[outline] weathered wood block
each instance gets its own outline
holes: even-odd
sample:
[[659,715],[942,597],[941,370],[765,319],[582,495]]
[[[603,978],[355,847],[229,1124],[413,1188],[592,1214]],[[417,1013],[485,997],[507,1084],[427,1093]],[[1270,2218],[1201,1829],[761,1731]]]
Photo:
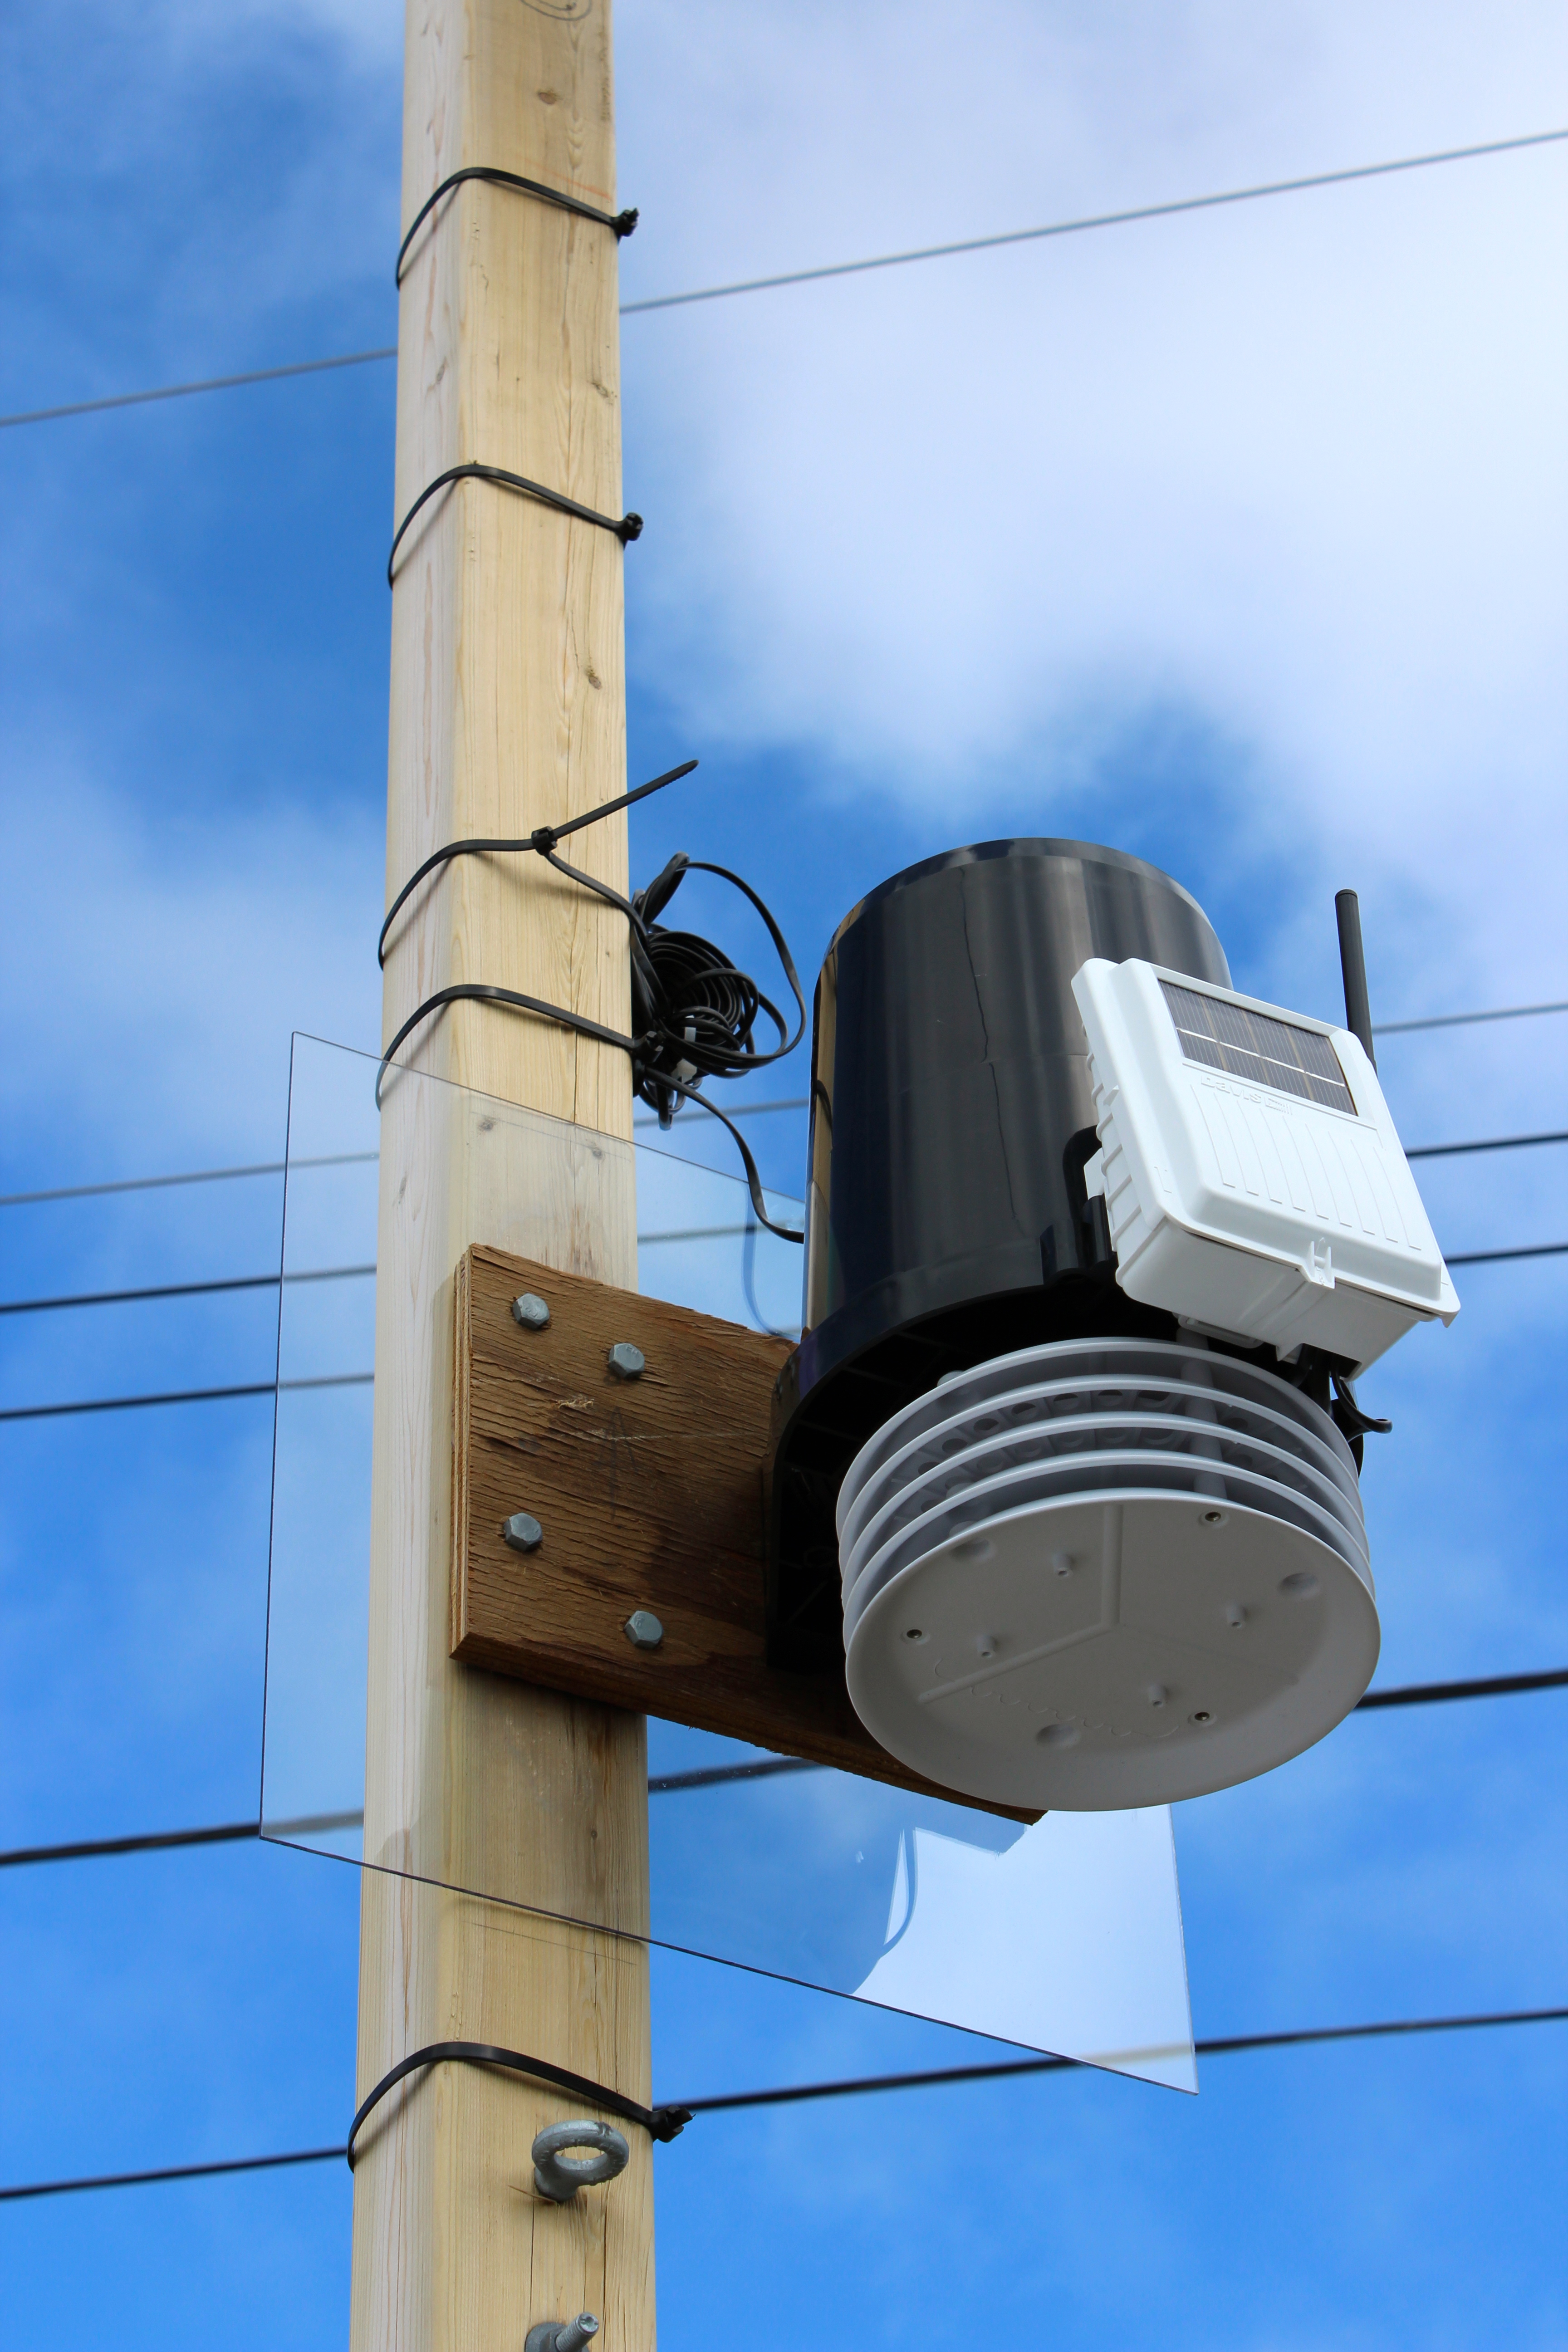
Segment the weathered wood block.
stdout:
[[[790,1351],[786,1341],[479,1245],[459,1265],[457,1300],[451,1654],[463,1662],[927,1793],[950,1797],[882,1751],[854,1714],[839,1671],[806,1676],[769,1667],[764,1651],[763,1475],[773,1381]],[[528,1513],[543,1530],[538,1549],[523,1555],[508,1547],[501,1530],[513,1514]],[[634,1610],[651,1611],[665,1629],[658,1650],[637,1649],[624,1629]],[[510,1306],[523,1293],[544,1299],[551,1319],[542,1331],[521,1327]],[[617,1342],[639,1349],[647,1367],[635,1380],[617,1379],[606,1360]]]

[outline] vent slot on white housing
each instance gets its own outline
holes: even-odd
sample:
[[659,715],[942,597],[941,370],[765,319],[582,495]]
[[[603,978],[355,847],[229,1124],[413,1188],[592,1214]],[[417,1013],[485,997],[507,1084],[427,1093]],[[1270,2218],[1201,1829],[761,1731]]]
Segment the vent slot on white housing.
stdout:
[[1459,1306],[1370,1059],[1352,1034],[1141,961],[1089,960],[1072,984],[1089,1044],[1089,1074],[1101,1151],[1088,1175],[1090,1191],[1104,1195],[1118,1284],[1130,1298],[1172,1312],[1185,1325],[1251,1345],[1271,1345],[1281,1360],[1310,1346],[1358,1373],[1420,1320],[1451,1322]]
[[1364,1693],[1380,1640],[1357,1476],[1348,1446],[1328,1414],[1284,1379],[1194,1343],[1094,1339],[1028,1349],[962,1372],[896,1414],[855,1457],[837,1505],[848,1691],[858,1716],[888,1750],[936,1782],[994,1804],[1092,1811],[1205,1794],[1269,1769],[1323,1737]]

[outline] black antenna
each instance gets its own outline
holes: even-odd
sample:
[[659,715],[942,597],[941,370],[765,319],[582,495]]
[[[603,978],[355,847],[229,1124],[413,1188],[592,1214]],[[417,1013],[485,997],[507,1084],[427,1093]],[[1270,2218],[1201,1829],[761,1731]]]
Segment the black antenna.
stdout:
[[1347,1027],[1357,1037],[1375,1072],[1376,1064],[1357,893],[1348,888],[1336,892],[1335,904],[1343,981]]

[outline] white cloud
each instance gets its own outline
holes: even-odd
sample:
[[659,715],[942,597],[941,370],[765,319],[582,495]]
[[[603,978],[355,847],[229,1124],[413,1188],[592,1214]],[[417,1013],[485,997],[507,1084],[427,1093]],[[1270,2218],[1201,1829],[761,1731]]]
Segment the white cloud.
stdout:
[[[637,557],[636,665],[740,741],[795,740],[921,800],[962,780],[973,803],[1047,805],[1052,774],[1079,775],[1142,709],[1182,709],[1244,753],[1252,779],[1248,823],[1310,879],[1347,856],[1391,899],[1395,890],[1504,996],[1561,975],[1563,528],[1568,483],[1559,427],[1566,359],[1554,236],[1568,153],[1559,148],[626,322],[629,493],[651,520]],[[623,262],[627,297],[1552,126],[1568,43],[1544,9],[1239,7],[1030,8],[1004,3],[971,23],[928,5],[769,13],[659,5],[620,12],[622,186],[646,217]]]
[[[29,1161],[39,1185],[80,1163],[91,1176],[156,1171],[224,1159],[279,1156],[287,1099],[289,1035],[295,1026],[337,1035],[373,1051],[378,1036],[380,985],[371,949],[380,911],[380,825],[349,812],[319,820],[295,809],[249,816],[227,805],[204,834],[137,814],[122,799],[85,786],[62,754],[42,751],[13,761],[26,785],[9,798],[8,854],[28,885],[16,895],[0,950],[0,989],[28,1015],[10,1028],[3,1097],[10,1132],[32,1137]],[[60,868],[60,841],[70,843],[68,869]]]

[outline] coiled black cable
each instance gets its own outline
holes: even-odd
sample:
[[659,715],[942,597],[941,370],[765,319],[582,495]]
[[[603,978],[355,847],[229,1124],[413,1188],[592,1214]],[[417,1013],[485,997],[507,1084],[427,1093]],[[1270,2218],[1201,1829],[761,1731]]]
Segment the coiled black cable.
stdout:
[[[399,913],[422,881],[459,855],[533,852],[571,880],[606,899],[627,918],[629,934],[634,1035],[625,1036],[576,1013],[493,984],[470,982],[451,985],[426,998],[400,1027],[383,1055],[376,1087],[377,1104],[394,1054],[423,1019],[449,1003],[468,999],[500,1003],[620,1047],[631,1056],[634,1094],[655,1110],[666,1129],[681,1100],[698,1103],[723,1123],[737,1146],[757,1223],[781,1238],[799,1244],[805,1235],[767,1214],[759,1171],[744,1138],[731,1120],[699,1090],[707,1078],[732,1078],[766,1067],[793,1051],[804,1034],[806,1008],[796,969],[779,925],[758,894],[731,870],[678,854],[632,900],[556,855],[559,840],[691,772],[699,763],[692,760],[561,826],[537,828],[528,837],[474,837],[447,845],[425,860],[396,895],[384,922],[376,952],[384,968],[389,935]],[[793,1033],[782,1012],[723,951],[697,934],[668,929],[657,921],[688,872],[709,872],[741,891],[761,917],[793,994],[796,1016]],[[763,1051],[756,1043],[756,1024],[764,1016],[773,1026],[778,1043]]]

